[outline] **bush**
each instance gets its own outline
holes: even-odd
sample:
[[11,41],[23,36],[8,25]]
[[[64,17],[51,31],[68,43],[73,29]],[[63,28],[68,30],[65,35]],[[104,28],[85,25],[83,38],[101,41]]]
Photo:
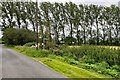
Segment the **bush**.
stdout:
[[32,48],[32,49],[28,47],[22,46],[15,46],[14,49],[16,49],[20,52],[24,53],[26,55],[32,57],[47,57],[49,55],[47,54],[51,54],[46,50],[37,50]]
[[[70,45],[75,44],[76,43],[76,39],[72,37],[66,37],[64,40],[65,44]],[[72,43],[73,42],[75,43]]]
[[116,65],[120,65],[120,49],[119,48],[117,49],[113,49],[107,48],[96,46],[87,45],[83,45],[78,47],[75,47],[71,46],[73,47],[65,46],[59,48],[64,52],[62,52],[63,56],[73,57],[72,58],[79,61],[80,60],[84,62],[93,64],[94,63],[99,63],[103,61],[106,61],[104,62],[108,63],[109,66]]
[[118,65],[114,65],[110,68],[116,70],[120,72],[120,67]]
[[108,69],[106,70],[107,74],[111,75],[113,77],[119,78],[120,74],[120,72],[115,71],[117,70]]
[[0,37],[0,44],[4,44],[4,42]]
[[[78,67],[80,67],[86,69],[91,70],[91,69],[99,73],[112,76],[112,77],[119,78],[120,76],[120,72],[118,70],[117,72],[118,66],[115,66],[111,68],[108,68],[108,64],[106,62],[102,62],[100,63],[94,64],[80,63],[79,63]],[[114,68],[114,69],[113,70],[113,68]],[[117,68],[117,69],[116,70],[116,68]]]
[[78,61],[86,63],[93,64],[95,63],[95,60],[94,59],[90,59],[90,58],[85,56],[85,57],[80,58],[80,60]]
[[34,42],[36,38],[35,37],[35,33],[29,30],[23,29],[16,29],[12,28],[9,28],[5,29],[5,30],[3,34],[3,37],[5,44],[10,45],[24,45],[26,43],[30,42]]
[[24,46],[29,47],[31,47],[33,44],[35,47],[35,42],[29,42],[25,44],[24,45]]
[[[85,69],[91,70],[91,69],[97,72],[102,74],[111,75],[113,77],[118,77],[116,78],[120,77],[119,59],[119,54],[120,50],[119,48],[117,49],[103,48],[103,47],[84,45],[77,47],[71,47],[65,45],[58,47],[61,49],[53,50],[55,49],[47,50],[37,50],[33,49],[23,46],[24,47],[20,46],[14,48],[16,48],[25,54],[31,57],[48,57],[50,58],[59,60],[67,63],[73,65],[78,65],[76,66],[81,67]],[[110,65],[111,64],[113,65]]]
[[51,49],[54,49],[56,47],[53,42],[49,42],[47,41],[45,45],[45,49],[49,49],[47,50]]

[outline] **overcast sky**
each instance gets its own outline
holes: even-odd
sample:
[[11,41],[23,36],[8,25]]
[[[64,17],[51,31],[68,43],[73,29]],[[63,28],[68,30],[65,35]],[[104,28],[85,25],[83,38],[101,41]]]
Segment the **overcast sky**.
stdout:
[[[66,2],[70,2],[70,1],[75,3],[78,4],[82,4],[80,3],[85,4],[93,4],[106,6],[110,6],[112,4],[118,5],[118,3],[120,0],[38,0],[40,2],[46,1],[53,2],[60,2],[64,3]],[[35,1],[37,0],[35,0],[33,0]]]
[[[44,2],[44,1],[48,2],[46,1],[51,2],[61,2],[59,3],[63,2],[61,3],[70,2],[70,1],[77,4],[94,4],[98,5],[109,6],[113,4],[118,5],[118,3],[120,0],[102,0],[104,1],[100,0],[38,0],[40,2]],[[0,38],[2,36],[1,29],[0,31]],[[32,0],[35,1],[36,1],[36,0]]]

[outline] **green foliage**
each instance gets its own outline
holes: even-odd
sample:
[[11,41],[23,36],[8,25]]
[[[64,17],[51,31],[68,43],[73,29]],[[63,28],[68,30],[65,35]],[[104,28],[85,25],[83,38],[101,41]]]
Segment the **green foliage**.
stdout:
[[120,73],[119,60],[119,55],[120,49],[119,47],[117,48],[112,47],[114,48],[112,48],[104,46],[92,46],[88,45],[74,46],[75,47],[71,46],[69,46],[63,45],[65,46],[60,46],[59,49],[55,50],[37,50],[25,47],[26,46],[17,46],[14,48],[28,56],[33,57],[47,57],[53,59],[59,60],[60,61],[65,62],[72,65],[78,66],[78,67],[90,70],[92,70],[99,73],[112,76],[112,77],[116,77],[116,78],[120,77]]
[[49,54],[48,57],[54,59],[57,57],[57,56],[53,54]]
[[2,38],[0,38],[0,44],[4,44],[4,42]]
[[35,47],[35,42],[29,42],[25,44],[24,45],[24,46],[29,47],[31,47],[33,44]]
[[64,58],[64,62],[66,62],[70,64],[74,64],[77,65],[78,63],[79,62],[74,60],[74,59],[67,56],[62,57]]
[[28,56],[33,57],[46,57],[49,56],[47,55],[51,53],[46,50],[36,50],[36,49],[23,46],[15,46],[14,49],[18,50],[18,51],[23,53]]
[[87,63],[91,64],[94,64],[95,62],[95,60],[91,58],[84,56],[78,60],[81,62]]
[[111,75],[111,76],[116,78],[120,78],[120,72],[116,71],[118,70],[111,69],[107,69],[106,72],[107,74]]
[[100,66],[98,67],[109,68],[109,64],[107,62],[103,61],[99,63],[96,64]]
[[[119,71],[120,73],[118,65],[119,67],[120,65],[120,49],[118,46],[117,48],[113,46],[113,47],[96,46],[86,45],[82,45],[80,46],[61,46],[60,48],[62,51],[62,56],[67,56],[66,61],[66,62],[70,64],[70,62],[79,61],[77,65],[79,65],[79,67],[81,67],[85,69],[89,69],[89,70],[91,69],[97,72],[102,74],[111,75],[113,77],[118,77],[120,76]],[[110,69],[110,71],[107,71],[107,69]],[[72,58],[74,59],[71,59]]]
[[96,44],[95,39],[89,39],[89,44],[95,44],[95,42]]
[[113,69],[114,69],[120,72],[120,66],[116,65],[114,65],[110,68]]
[[83,61],[87,63],[98,63],[103,61],[107,62],[110,66],[113,65],[120,65],[120,48],[116,49],[112,49],[103,47],[95,46],[85,45],[81,45],[83,46],[75,47],[71,47],[73,46],[68,47],[66,46],[60,47],[64,54],[62,55],[66,56],[74,58],[74,59],[79,61],[79,60]]
[[[93,5],[86,5],[80,4],[78,5],[74,3],[70,2],[66,2],[65,4],[61,3],[58,3],[42,2],[38,8],[38,14],[39,12],[38,19],[38,26],[41,26],[39,30],[41,38],[42,37],[46,35],[46,37],[51,43],[52,39],[51,37],[54,35],[55,39],[56,40],[54,40],[56,44],[59,44],[59,38],[65,39],[66,44],[72,44],[72,42],[76,42],[78,45],[81,44],[88,44],[107,45],[120,45],[119,29],[120,27],[119,17],[120,9],[118,6],[112,5],[108,7],[104,6],[100,6],[92,4]],[[36,13],[35,15],[36,11],[35,12],[36,7],[35,2],[31,1],[30,3],[12,2],[6,3],[8,2],[2,2],[0,3],[1,13],[0,11],[1,17],[1,25],[0,23],[1,28],[3,31],[7,28],[15,28],[19,29],[23,28],[28,29],[30,28],[31,29],[35,32],[36,30],[35,26],[36,20],[35,21]],[[68,32],[70,37],[69,37],[66,37],[66,32],[65,30],[67,30],[67,34]],[[77,41],[73,38],[74,36],[77,40]],[[31,27],[28,26],[28,22],[30,26],[31,24]],[[108,26],[109,27],[104,27],[104,26]]]
[[54,49],[55,48],[55,44],[53,42],[49,42],[47,41],[45,45],[45,49]]
[[108,76],[105,76],[94,72],[88,71],[84,69],[76,67],[77,66],[70,65],[60,61],[54,59],[48,58],[36,58],[36,59],[41,61],[45,64],[46,64],[50,67],[64,75],[70,78],[78,78],[78,79],[75,80],[79,80],[79,78],[103,78],[108,78]]
[[0,38],[0,41],[2,41],[2,38]]
[[[93,64],[79,63],[78,67],[80,67],[84,69],[93,70],[99,73],[112,76],[112,77],[119,78],[120,76],[120,71],[119,71],[116,69],[112,69],[112,67],[111,67],[105,62],[100,62],[102,63]],[[109,66],[109,67],[108,68],[108,66]]]
[[5,43],[5,44],[10,45],[24,45],[26,43],[30,42],[34,42],[36,38],[35,37],[35,33],[29,30],[21,29],[8,28],[6,29],[5,30],[3,34],[3,39]]
[[72,37],[67,37],[64,39],[65,43],[66,44],[71,45],[76,43],[76,39]]

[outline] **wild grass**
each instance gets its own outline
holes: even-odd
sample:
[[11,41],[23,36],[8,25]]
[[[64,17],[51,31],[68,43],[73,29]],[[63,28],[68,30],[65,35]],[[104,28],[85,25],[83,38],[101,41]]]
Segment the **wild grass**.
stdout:
[[[71,46],[73,47],[65,46],[60,46],[59,49],[55,50],[36,50],[33,48],[22,46],[18,46],[14,47],[14,49],[30,57],[40,59],[38,60],[43,60],[44,63],[53,68],[53,69],[57,69],[58,68],[58,70],[58,71],[62,69],[60,69],[59,68],[54,66],[56,65],[58,65],[62,68],[62,67],[65,68],[62,65],[63,62],[63,64],[65,63],[72,66],[76,66],[78,68],[83,69],[81,68],[89,70],[89,72],[94,73],[92,72],[96,72],[102,74],[111,76],[116,78],[120,77],[120,47],[119,47],[116,49],[103,46],[95,46],[83,45],[81,46],[76,47],[74,46],[75,47]],[[53,64],[53,63],[44,62],[44,60],[48,60],[44,57],[46,57],[50,59],[54,59],[53,61],[54,63],[54,65],[51,64]],[[69,77],[68,74],[65,73],[66,69],[63,71],[63,75],[64,73],[67,74],[65,75]],[[57,62],[58,64],[60,60],[61,64],[61,65],[57,64]],[[91,77],[85,74],[83,77],[85,76],[86,78],[86,76]],[[69,74],[70,76],[75,74],[70,74]],[[79,73],[74,72],[77,74]],[[76,77],[78,76],[73,76]],[[69,72],[71,73],[71,71]],[[79,75],[78,77],[80,77]],[[55,60],[57,61],[54,61]]]
[[45,64],[46,64],[53,69],[68,77],[71,78],[109,78],[105,76],[104,75],[93,72],[91,72],[81,68],[79,68],[75,66],[70,65],[66,63],[53,59],[49,58],[35,58],[40,61],[41,61]]

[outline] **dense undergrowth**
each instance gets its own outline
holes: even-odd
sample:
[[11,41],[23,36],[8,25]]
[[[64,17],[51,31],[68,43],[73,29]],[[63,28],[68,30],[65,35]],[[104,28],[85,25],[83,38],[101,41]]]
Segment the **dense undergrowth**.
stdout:
[[21,52],[26,55],[32,57],[47,57],[58,60],[65,62],[69,64],[74,65],[78,67],[83,68],[88,70],[97,72],[105,75],[109,75],[116,78],[120,78],[120,47],[115,48],[111,48],[102,46],[94,46],[84,45],[77,47],[61,46],[60,45],[59,49],[53,50],[55,49],[45,50],[36,50],[32,48],[33,49],[23,46],[17,46],[13,48],[20,51],[18,52]]

